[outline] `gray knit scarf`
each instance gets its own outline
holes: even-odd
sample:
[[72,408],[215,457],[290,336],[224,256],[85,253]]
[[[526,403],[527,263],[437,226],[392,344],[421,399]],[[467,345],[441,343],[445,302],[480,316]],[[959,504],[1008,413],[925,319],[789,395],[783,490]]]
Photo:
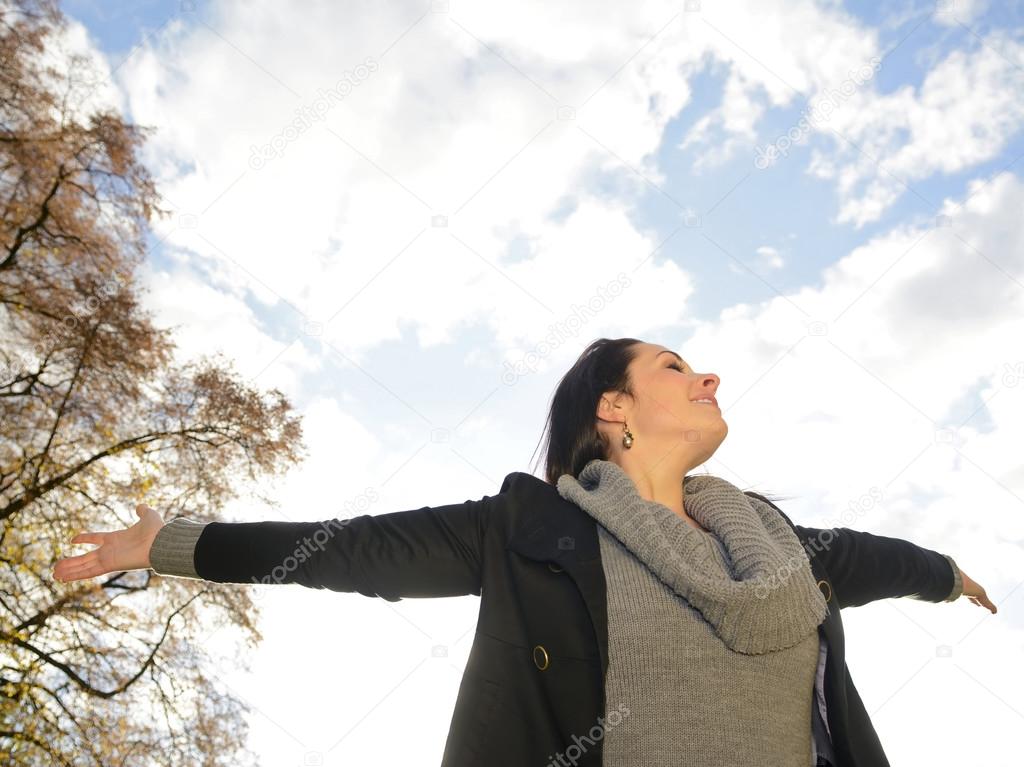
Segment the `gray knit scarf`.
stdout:
[[560,495],[581,507],[610,532],[669,587],[700,612],[730,649],[747,654],[761,654],[792,646],[802,640],[823,621],[828,607],[811,571],[807,553],[789,525],[771,505],[747,495],[729,481],[713,475],[694,475],[684,482],[684,507],[687,513],[720,540],[730,556],[723,570],[718,549],[710,534],[691,525],[665,505],[641,498],[631,477],[616,463],[596,458],[587,463],[576,479],[570,473],[560,476],[556,485]]

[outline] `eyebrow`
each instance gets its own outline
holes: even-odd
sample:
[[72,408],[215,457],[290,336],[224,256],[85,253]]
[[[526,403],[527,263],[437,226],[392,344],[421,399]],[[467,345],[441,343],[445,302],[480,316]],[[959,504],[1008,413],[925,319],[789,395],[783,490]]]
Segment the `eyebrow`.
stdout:
[[656,359],[662,354],[667,354],[665,353],[671,354],[677,358],[681,363],[686,364],[684,360],[676,353],[670,350],[663,350],[656,355]]

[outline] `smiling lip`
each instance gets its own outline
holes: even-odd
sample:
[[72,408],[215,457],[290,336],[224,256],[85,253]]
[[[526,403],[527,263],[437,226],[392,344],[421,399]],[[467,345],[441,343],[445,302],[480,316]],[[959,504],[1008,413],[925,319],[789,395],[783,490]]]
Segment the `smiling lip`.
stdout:
[[[717,408],[720,409],[716,399],[713,397],[709,397],[711,398],[697,398],[700,399],[709,399],[711,400],[711,404]],[[692,401],[697,402],[697,399]]]

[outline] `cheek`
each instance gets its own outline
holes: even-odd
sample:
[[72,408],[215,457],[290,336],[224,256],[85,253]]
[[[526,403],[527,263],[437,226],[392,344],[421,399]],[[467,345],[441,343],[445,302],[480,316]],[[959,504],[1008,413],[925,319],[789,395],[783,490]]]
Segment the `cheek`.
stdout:
[[692,405],[689,401],[685,391],[681,389],[677,381],[673,385],[660,387],[657,396],[656,411],[659,421],[668,422],[668,427],[678,426],[680,421],[684,421],[692,416]]

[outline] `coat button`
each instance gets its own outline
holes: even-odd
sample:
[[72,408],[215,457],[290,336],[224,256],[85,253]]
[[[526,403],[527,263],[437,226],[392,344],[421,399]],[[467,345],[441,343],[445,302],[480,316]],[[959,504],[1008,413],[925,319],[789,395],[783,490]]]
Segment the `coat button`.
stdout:
[[564,569],[553,562],[548,562],[548,567],[552,572],[557,573],[563,572]]
[[538,645],[533,648],[533,657],[535,665],[541,670],[545,670],[549,664],[549,658],[546,650],[542,645]]
[[[830,584],[825,580],[823,579],[818,581],[817,585],[822,592],[825,597],[827,603],[831,598],[832,592]],[[827,588],[822,589],[823,584]]]

